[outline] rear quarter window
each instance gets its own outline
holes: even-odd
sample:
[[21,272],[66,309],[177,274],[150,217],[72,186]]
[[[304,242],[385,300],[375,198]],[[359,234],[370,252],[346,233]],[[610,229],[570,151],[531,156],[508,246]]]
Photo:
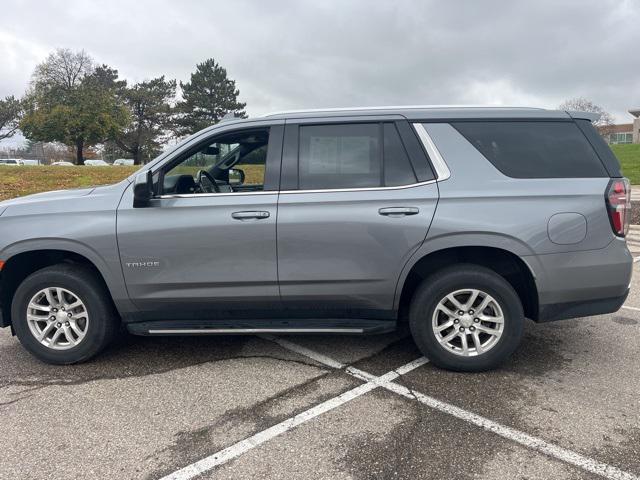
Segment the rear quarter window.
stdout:
[[535,121],[530,122],[524,121],[470,121],[468,122],[453,122],[452,126],[459,132],[499,170],[505,175],[516,178],[583,178],[608,177],[608,173],[586,137],[574,122]]

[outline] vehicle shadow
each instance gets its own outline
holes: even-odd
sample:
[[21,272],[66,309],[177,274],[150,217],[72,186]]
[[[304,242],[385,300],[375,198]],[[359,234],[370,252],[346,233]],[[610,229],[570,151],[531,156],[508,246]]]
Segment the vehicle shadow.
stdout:
[[[62,366],[48,365],[39,361],[26,352],[15,337],[8,335],[0,337],[0,361],[4,366],[0,376],[0,386],[11,384],[29,385],[36,384],[71,384],[103,379],[137,377],[156,374],[210,362],[253,357],[264,357],[310,361],[256,336],[212,336],[144,337],[121,332],[113,343],[106,350],[90,361],[82,364]],[[479,374],[484,377],[494,375],[541,376],[562,368],[572,361],[566,352],[589,349],[590,337],[582,335],[567,335],[565,331],[585,327],[579,320],[546,325],[537,325],[528,321],[522,345],[500,369]],[[291,339],[347,363],[351,363],[374,374],[383,374],[421,355],[405,327],[401,332],[371,337],[349,336],[295,336]],[[467,375],[440,370],[428,364],[425,369],[446,376]],[[353,362],[347,359],[354,357]]]

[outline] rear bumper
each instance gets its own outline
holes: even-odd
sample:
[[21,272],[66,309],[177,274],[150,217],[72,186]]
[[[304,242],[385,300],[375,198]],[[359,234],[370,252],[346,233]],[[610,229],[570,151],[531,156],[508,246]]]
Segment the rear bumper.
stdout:
[[553,304],[541,305],[538,318],[538,322],[547,322],[566,319],[591,316],[612,313],[618,311],[626,301],[629,291],[628,289],[622,296],[617,297],[584,301]]
[[628,249],[624,240],[616,238],[607,247],[597,250],[541,255],[523,258],[534,274],[539,296],[538,322],[549,321],[615,312],[621,307],[628,295],[633,266],[633,258]]

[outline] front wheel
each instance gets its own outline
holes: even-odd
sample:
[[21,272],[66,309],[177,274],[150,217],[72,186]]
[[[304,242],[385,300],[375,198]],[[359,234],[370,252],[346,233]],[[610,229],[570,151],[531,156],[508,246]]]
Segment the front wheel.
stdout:
[[523,335],[524,317],[522,305],[516,292],[505,279],[490,269],[472,264],[464,264],[444,269],[425,280],[413,297],[410,310],[410,325],[413,338],[420,349],[436,366],[450,370],[474,372],[488,370],[496,367],[507,359],[519,345]]
[[36,271],[25,279],[16,290],[12,303],[13,328],[24,347],[37,358],[47,363],[56,364],[70,364],[86,361],[102,350],[114,337],[117,331],[119,320],[103,284],[99,281],[95,272],[89,268],[81,265],[62,264],[52,266]]

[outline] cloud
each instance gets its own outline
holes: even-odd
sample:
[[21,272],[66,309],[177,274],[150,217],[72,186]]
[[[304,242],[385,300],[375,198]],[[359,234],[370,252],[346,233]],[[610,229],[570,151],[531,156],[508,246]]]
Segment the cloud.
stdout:
[[312,2],[291,0],[215,2],[205,1],[136,1],[84,2],[79,0],[41,2],[33,1],[3,1],[3,20],[0,31],[0,95],[21,94],[35,65],[57,46],[87,50],[96,60],[116,67],[128,80],[137,81],[163,74],[185,81],[197,63],[214,56],[237,82],[251,115],[292,108],[395,104],[500,104],[554,107],[567,98],[585,96],[610,111],[621,121],[629,121],[628,108],[640,104],[640,61],[637,52],[640,42],[640,2],[611,0],[551,1],[415,1],[377,2],[361,0]]

